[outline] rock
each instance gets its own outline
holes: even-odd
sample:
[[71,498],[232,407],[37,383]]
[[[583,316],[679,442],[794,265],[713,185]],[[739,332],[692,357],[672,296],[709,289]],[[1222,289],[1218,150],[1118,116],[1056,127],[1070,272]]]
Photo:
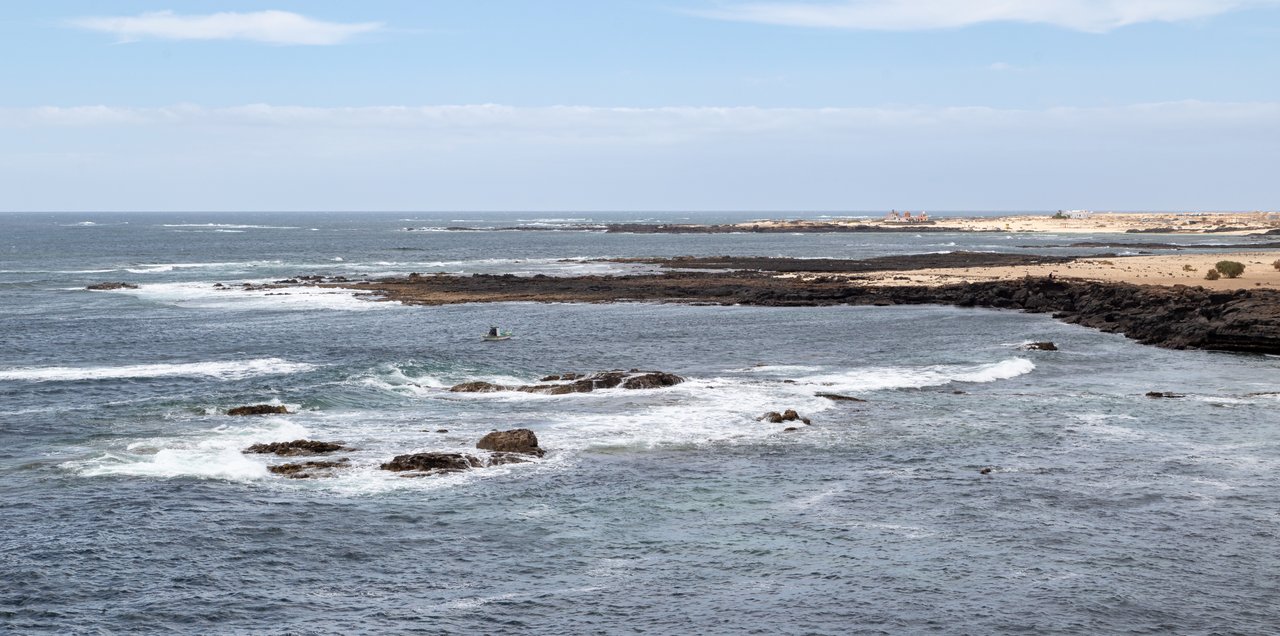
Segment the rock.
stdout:
[[307,440],[296,440],[294,441],[259,444],[255,444],[245,449],[243,453],[266,454],[273,454],[281,456],[291,456],[324,454],[346,449],[342,443]]
[[787,427],[783,429],[783,432],[790,432],[796,431],[800,430],[796,427]]
[[864,402],[866,402],[866,400],[850,396],[830,393],[819,393],[815,396],[821,397],[835,401]]
[[450,431],[447,429],[438,429],[434,432],[439,433],[447,433]]
[[491,467],[508,464],[525,463],[531,461],[526,456],[515,453],[493,453],[490,457],[487,465]]
[[650,372],[642,375],[629,377],[622,382],[622,388],[627,389],[644,389],[668,387],[684,382],[684,378],[669,373],[661,372]]
[[125,289],[137,289],[140,287],[136,284],[125,282],[103,282],[101,283],[93,284],[86,287],[87,290],[102,291]]
[[993,469],[989,467],[985,467],[979,471],[980,473],[981,474],[986,475],[991,473]]
[[277,405],[261,404],[259,405],[236,407],[228,410],[226,414],[232,416],[246,416],[257,415],[280,414],[291,414],[284,405]]
[[268,470],[272,473],[295,479],[313,478],[327,475],[331,469],[342,468],[349,466],[349,459],[343,458],[335,461],[311,461],[268,466]]
[[584,377],[584,375],[579,373],[563,373],[565,374],[550,375],[542,378],[539,382],[566,381],[571,381],[580,379]]
[[772,423],[780,423],[796,421],[800,421],[807,425],[811,424],[810,420],[801,416],[793,409],[787,409],[784,413],[772,412],[768,412],[758,419]]
[[588,375],[569,373],[546,376],[540,382],[567,382],[562,384],[544,384],[513,386],[497,385],[480,381],[460,384],[451,388],[451,392],[482,392],[515,391],[552,395],[559,395],[590,392],[600,389],[611,389],[620,387],[626,389],[646,389],[667,387],[686,381],[681,377],[670,373],[632,369],[631,371],[613,371],[599,372]]
[[484,393],[511,390],[511,387],[502,386],[482,381],[475,381],[456,385],[450,388],[450,392],[471,393]]
[[415,471],[432,472],[453,472],[482,467],[484,463],[475,456],[458,453],[447,453],[429,452],[425,453],[409,454],[397,456],[390,461],[380,465],[380,469],[397,472]]
[[1186,396],[1183,394],[1178,394],[1171,392],[1165,392],[1154,391],[1144,394],[1149,398],[1183,398]]
[[515,429],[506,431],[494,431],[484,436],[476,445],[476,449],[487,450],[502,453],[518,453],[534,455],[540,457],[546,452],[538,446],[538,441],[535,434],[530,429]]
[[1027,350],[1054,351],[1059,350],[1055,343],[1051,342],[1033,342],[1023,346],[1022,349]]

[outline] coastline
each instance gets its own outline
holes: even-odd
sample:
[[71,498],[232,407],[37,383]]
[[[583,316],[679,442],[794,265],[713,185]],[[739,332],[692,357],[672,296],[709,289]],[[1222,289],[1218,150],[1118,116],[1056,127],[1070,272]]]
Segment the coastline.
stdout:
[[657,234],[791,233],[847,233],[906,232],[913,233],[954,232],[1089,234],[1109,233],[1126,234],[1210,234],[1232,236],[1280,235],[1280,212],[1103,212],[985,216],[948,216],[944,214],[909,219],[900,216],[805,219],[768,218],[721,224],[630,222],[622,223],[573,223],[550,225],[520,225],[491,228],[456,226],[442,228],[447,231],[598,231],[612,233]]
[[[1189,259],[1222,261],[1227,255],[1184,255],[1095,259],[958,253],[946,255],[901,256],[859,261],[744,257],[645,259],[679,269],[655,274],[614,276],[598,275],[568,277],[496,275],[413,275],[354,283],[328,283],[324,286],[354,288],[380,299],[418,305],[440,305],[501,302],[586,303],[645,302],[802,307],[808,306],[932,304],[1021,310],[1036,313],[1051,313],[1059,320],[1124,335],[1148,344],[1177,349],[1192,348],[1280,355],[1280,271],[1268,272],[1266,285],[1251,277],[1263,267],[1251,263],[1244,278],[1201,282],[1221,285],[1157,284],[1145,272],[1176,273],[1172,266]],[[930,268],[941,258],[971,260],[972,267]],[[1016,266],[990,263],[1012,258],[1029,260]],[[699,264],[708,267],[701,271],[688,267]],[[736,268],[748,263],[753,269]]]

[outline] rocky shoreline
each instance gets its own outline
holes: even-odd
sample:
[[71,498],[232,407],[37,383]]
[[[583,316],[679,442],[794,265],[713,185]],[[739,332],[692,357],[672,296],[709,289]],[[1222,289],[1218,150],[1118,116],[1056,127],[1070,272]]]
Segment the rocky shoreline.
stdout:
[[643,259],[647,262],[684,270],[710,268],[718,271],[672,271],[649,275],[564,277],[497,275],[448,276],[413,276],[369,281],[354,286],[386,299],[409,304],[439,305],[478,302],[664,302],[698,304],[767,306],[896,305],[932,304],[1007,309],[1053,314],[1058,320],[1124,335],[1143,343],[1175,349],[1201,349],[1280,355],[1280,291],[1268,289],[1209,290],[1201,287],[1141,285],[1046,277],[939,285],[873,285],[859,279],[859,274],[933,267],[938,258],[965,259],[976,268],[988,258],[1009,259],[1010,254],[922,255],[851,261],[743,257]]

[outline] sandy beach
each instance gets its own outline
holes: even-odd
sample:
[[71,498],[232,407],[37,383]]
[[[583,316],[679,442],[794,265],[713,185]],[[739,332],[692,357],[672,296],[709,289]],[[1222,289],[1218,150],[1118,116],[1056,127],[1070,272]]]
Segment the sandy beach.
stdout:
[[[1181,254],[1124,257],[1084,258],[1068,263],[1008,266],[928,269],[857,276],[857,280],[866,284],[891,286],[912,285],[941,285],[962,282],[976,282],[1047,276],[1093,281],[1169,286],[1179,285],[1198,286],[1216,290],[1228,290],[1254,288],[1280,288],[1280,271],[1271,264],[1280,259],[1280,251],[1256,251],[1252,252]],[[1246,269],[1240,277],[1233,279],[1206,280],[1205,275],[1216,263],[1225,260],[1243,263]]]
[[912,213],[912,221],[904,217],[894,218],[809,221],[803,220],[762,220],[739,224],[744,230],[754,226],[765,228],[787,227],[797,229],[815,225],[858,225],[884,229],[919,228],[973,232],[992,231],[1046,233],[1158,233],[1247,235],[1280,228],[1280,212],[1169,212],[1165,213],[1101,212],[1065,212],[1057,218],[1052,214],[983,217],[963,217],[929,214],[926,221],[918,221],[920,213]]

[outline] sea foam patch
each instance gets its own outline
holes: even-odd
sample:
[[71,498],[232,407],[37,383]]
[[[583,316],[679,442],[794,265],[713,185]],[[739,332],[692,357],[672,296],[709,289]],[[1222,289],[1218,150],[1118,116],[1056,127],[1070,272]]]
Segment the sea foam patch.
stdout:
[[74,367],[64,366],[42,367],[17,367],[0,369],[0,381],[46,382],[179,377],[207,377],[222,380],[233,380],[259,376],[289,374],[309,371],[315,369],[316,365],[288,361],[280,358],[261,358],[237,361],[201,362],[112,366],[96,366]]
[[262,479],[270,476],[266,463],[244,455],[243,448],[255,443],[284,441],[307,438],[308,430],[299,424],[271,418],[260,424],[241,428],[219,427],[191,439],[169,438],[142,440],[129,444],[124,451],[109,452],[97,458],[76,462],[68,462],[65,466],[87,477],[118,475],[161,478],[187,477],[244,481]]
[[[188,308],[221,310],[230,309],[313,310],[319,309],[341,311],[372,311],[389,309],[401,305],[397,302],[372,302],[359,296],[362,292],[344,288],[288,287],[265,289],[244,289],[232,286],[216,287],[209,283],[160,283],[140,285],[138,289],[125,289],[108,292],[132,295],[142,299]],[[271,282],[263,280],[255,283],[262,284]]]

